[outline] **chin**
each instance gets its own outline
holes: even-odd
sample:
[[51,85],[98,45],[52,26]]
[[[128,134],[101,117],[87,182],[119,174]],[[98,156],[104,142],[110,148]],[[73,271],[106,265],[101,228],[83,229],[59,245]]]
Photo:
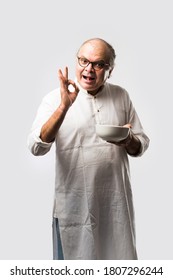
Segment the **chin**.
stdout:
[[93,85],[89,85],[84,82],[82,82],[79,84],[83,87],[82,88],[88,91],[94,91],[98,88],[97,87],[93,87]]

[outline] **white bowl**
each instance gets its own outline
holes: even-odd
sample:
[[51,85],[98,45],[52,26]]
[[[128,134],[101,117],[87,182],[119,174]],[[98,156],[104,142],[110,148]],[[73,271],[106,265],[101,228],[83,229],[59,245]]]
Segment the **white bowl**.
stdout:
[[111,125],[104,125],[96,124],[96,131],[97,135],[103,139],[103,140],[108,141],[113,141],[117,142],[121,141],[127,137],[129,133],[129,128],[127,127]]

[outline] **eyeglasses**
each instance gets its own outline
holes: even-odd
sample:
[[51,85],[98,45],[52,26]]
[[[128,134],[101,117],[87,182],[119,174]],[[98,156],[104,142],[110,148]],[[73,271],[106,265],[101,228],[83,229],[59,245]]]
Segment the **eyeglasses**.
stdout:
[[108,66],[110,66],[110,65],[106,63],[102,60],[93,62],[90,61],[84,57],[78,57],[78,62],[81,67],[86,67],[90,64],[92,65],[92,69],[93,68],[97,71],[102,69]]

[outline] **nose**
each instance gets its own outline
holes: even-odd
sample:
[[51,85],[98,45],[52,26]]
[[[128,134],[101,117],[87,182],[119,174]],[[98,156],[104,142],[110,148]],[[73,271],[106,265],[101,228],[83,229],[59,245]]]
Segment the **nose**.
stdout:
[[92,63],[91,62],[84,68],[88,71],[94,71],[94,69]]

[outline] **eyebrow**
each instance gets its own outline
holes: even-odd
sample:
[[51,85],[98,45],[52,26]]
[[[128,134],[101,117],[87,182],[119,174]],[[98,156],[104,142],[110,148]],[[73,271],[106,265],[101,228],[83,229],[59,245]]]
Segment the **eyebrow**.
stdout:
[[91,61],[87,58],[84,56],[78,56],[79,58],[83,58],[93,63],[98,62],[102,62],[106,63],[104,59],[99,59],[95,61]]

